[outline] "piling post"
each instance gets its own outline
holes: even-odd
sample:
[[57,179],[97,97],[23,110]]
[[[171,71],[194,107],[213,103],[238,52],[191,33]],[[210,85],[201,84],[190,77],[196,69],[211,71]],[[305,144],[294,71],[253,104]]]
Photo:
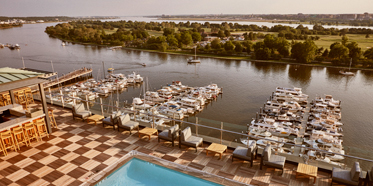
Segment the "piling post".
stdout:
[[257,111],[256,116],[256,122],[258,122],[259,117],[259,113]]
[[104,115],[103,106],[102,102],[103,104],[102,99],[100,96],[100,103],[101,113],[103,117]]
[[61,99],[62,106],[64,109],[64,97],[61,89],[60,91]]
[[73,100],[74,107],[76,104],[75,93],[72,94]]
[[198,117],[196,117],[196,125],[197,123],[196,128],[196,136],[198,136]]
[[173,123],[172,121],[174,127],[175,123],[175,113],[173,113]]
[[223,133],[222,129],[223,131],[223,122],[221,122],[221,128],[220,133],[221,131],[220,138],[220,144],[222,144],[222,139]]
[[49,86],[48,90],[49,92],[50,102],[53,106],[53,101],[50,87]]
[[85,95],[86,101],[87,110],[89,111],[89,106],[88,99],[88,95]]
[[154,110],[152,108],[152,118],[153,116],[152,122],[153,120],[152,124],[152,128],[155,128],[155,123]]

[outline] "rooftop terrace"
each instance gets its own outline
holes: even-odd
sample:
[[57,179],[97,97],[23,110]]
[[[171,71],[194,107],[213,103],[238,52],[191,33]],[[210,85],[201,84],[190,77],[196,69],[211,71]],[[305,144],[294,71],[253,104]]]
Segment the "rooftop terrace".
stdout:
[[[49,105],[55,109],[54,113],[59,129],[54,129],[49,138],[45,137],[41,142],[32,142],[30,147],[22,146],[19,152],[10,151],[8,157],[0,156],[0,185],[79,185],[85,182],[89,176],[90,177],[112,164],[117,160],[132,150],[134,150],[180,164],[231,179],[235,180],[244,184],[257,185],[313,185],[313,179],[300,176],[295,180],[295,170],[298,164],[290,163],[286,163],[284,172],[281,176],[281,170],[270,168],[263,166],[263,170],[259,170],[260,156],[254,162],[253,167],[250,167],[250,162],[238,160],[231,161],[231,157],[233,149],[229,149],[223,155],[222,159],[218,160],[218,154],[213,155],[210,153],[207,157],[204,149],[210,144],[204,143],[196,153],[194,149],[183,146],[179,149],[177,141],[174,148],[171,143],[162,141],[159,144],[156,136],[153,136],[149,142],[147,137],[139,138],[137,132],[133,131],[131,136],[128,131],[120,132],[113,130],[110,126],[105,128],[100,124],[96,125],[79,120],[73,120],[71,110]],[[331,179],[331,173],[319,169],[317,178],[316,185],[330,185]]]

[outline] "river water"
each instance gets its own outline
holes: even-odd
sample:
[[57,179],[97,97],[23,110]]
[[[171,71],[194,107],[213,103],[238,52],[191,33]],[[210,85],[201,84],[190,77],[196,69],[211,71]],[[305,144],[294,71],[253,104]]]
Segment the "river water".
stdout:
[[[373,71],[358,70],[355,77],[346,77],[338,74],[339,69],[322,67],[251,62],[247,61],[201,58],[201,64],[193,65],[187,65],[186,56],[164,54],[130,50],[118,50],[114,51],[95,46],[73,45],[62,47],[60,40],[48,37],[44,32],[46,26],[56,25],[53,22],[44,24],[29,24],[19,28],[0,30],[0,43],[20,44],[21,50],[0,49],[0,67],[7,67],[22,68],[22,56],[26,67],[52,71],[51,61],[53,61],[54,68],[60,75],[84,67],[92,67],[94,77],[98,77],[98,70],[102,71],[102,61],[105,61],[105,68],[113,67],[116,73],[130,74],[134,71],[149,79],[149,86],[153,89],[170,83],[174,80],[178,80],[188,86],[204,86],[211,83],[216,83],[223,88],[223,95],[206,107],[197,117],[237,124],[243,126],[237,130],[245,130],[246,126],[263,105],[277,86],[290,87],[303,87],[303,92],[309,95],[312,100],[316,95],[332,94],[335,99],[342,100],[342,116],[344,140],[344,145],[348,154],[369,158],[373,158],[373,127],[372,123],[373,87]],[[131,87],[120,95],[120,101],[132,101],[132,97],[137,97],[140,93],[140,88]],[[142,67],[141,63],[146,63],[147,67]]]

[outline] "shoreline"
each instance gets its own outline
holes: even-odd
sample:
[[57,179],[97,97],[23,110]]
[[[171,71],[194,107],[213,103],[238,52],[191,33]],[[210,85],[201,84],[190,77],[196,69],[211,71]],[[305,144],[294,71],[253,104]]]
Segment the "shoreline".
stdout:
[[[292,62],[281,60],[282,61],[276,60],[261,60],[251,59],[250,56],[222,56],[215,54],[203,54],[205,53],[199,54],[197,52],[197,56],[204,58],[224,59],[233,60],[238,60],[250,62],[254,62],[271,63],[279,64],[300,65],[306,66],[321,67],[326,67],[340,69],[345,69],[349,67],[343,66],[339,66],[329,65],[331,62],[312,63],[308,64]],[[194,56],[194,55],[191,51],[191,53],[186,52],[170,51],[163,52],[155,50],[146,49],[142,49],[129,47],[123,47],[120,49],[123,49],[141,51],[156,53],[166,54],[177,55],[190,56]],[[107,47],[111,47],[108,45],[101,45],[90,43],[85,43],[77,42],[69,40],[63,40],[59,38],[55,37],[52,37],[62,41],[69,42],[75,44],[79,44],[87,46],[89,45],[92,46]],[[373,71],[373,69],[368,68],[356,67],[351,67],[351,69],[356,70],[362,70]]]

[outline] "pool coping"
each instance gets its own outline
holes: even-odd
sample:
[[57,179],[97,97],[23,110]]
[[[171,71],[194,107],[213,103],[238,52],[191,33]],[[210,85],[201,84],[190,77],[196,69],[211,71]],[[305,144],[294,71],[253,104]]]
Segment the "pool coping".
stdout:
[[96,174],[92,173],[86,179],[80,186],[86,186],[99,184],[103,180],[112,173],[129,161],[133,158],[137,158],[151,163],[183,173],[192,176],[218,184],[225,185],[235,186],[248,185],[243,183],[227,178],[214,174],[203,171],[190,167],[186,165],[183,165],[163,159],[158,157],[145,154],[135,150],[133,150],[128,153],[107,167]]

